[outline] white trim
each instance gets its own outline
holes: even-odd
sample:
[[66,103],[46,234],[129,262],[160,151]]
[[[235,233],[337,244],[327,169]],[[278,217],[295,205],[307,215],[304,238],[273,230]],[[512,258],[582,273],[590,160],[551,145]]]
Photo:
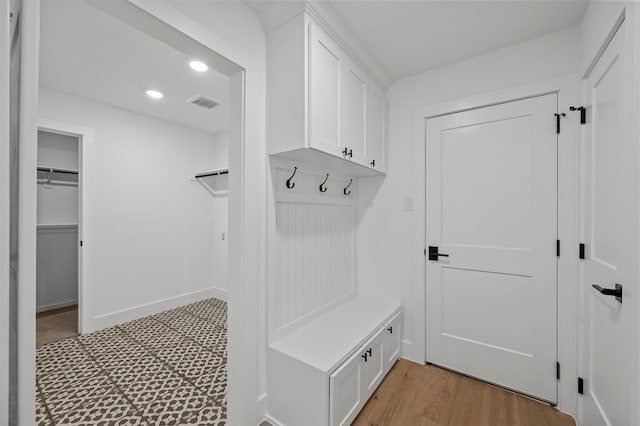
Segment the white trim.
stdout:
[[[9,208],[10,199],[10,88],[11,42],[13,25],[2,25],[0,35],[0,104],[0,157],[0,316],[0,424],[9,424],[8,413],[9,385],[9,322],[10,266],[9,262],[10,256],[10,212]],[[8,22],[11,10],[11,2],[3,0],[0,4],[0,22]]]
[[19,177],[18,278],[17,306],[18,326],[17,350],[18,362],[17,370],[18,380],[17,422],[22,425],[35,424],[34,400],[35,396],[35,336],[36,242],[36,211],[37,177],[35,172],[37,165],[37,135],[38,113],[39,73],[40,5],[39,0],[23,1],[20,20],[21,34],[21,47],[19,125]]
[[[88,327],[94,314],[91,302],[91,291],[90,286],[85,286],[86,271],[85,246],[80,246],[79,242],[86,240],[84,225],[84,218],[88,208],[86,195],[90,192],[86,185],[86,173],[85,166],[88,162],[89,153],[95,148],[95,129],[93,128],[56,120],[40,117],[38,121],[38,130],[74,137],[78,139],[78,222],[77,226],[78,230],[78,333],[84,334],[92,330]],[[37,225],[38,229],[46,228],[46,225]]]
[[229,290],[216,287],[212,287],[211,289],[212,293],[212,297],[222,300],[226,302],[228,298],[228,291]]
[[92,330],[99,330],[151,315],[199,301],[215,297],[221,294],[220,289],[212,288],[193,292],[174,297],[168,298],[118,311],[103,315],[98,316],[93,319]]
[[[627,29],[630,33],[632,38],[635,42],[632,50],[634,75],[632,89],[634,94],[633,98],[634,102],[632,106],[632,117],[637,117],[640,113],[640,53],[637,51],[640,46],[640,8],[638,4],[628,5],[630,10]],[[634,339],[636,339],[635,352],[635,359],[632,386],[630,400],[637,401],[640,399],[640,298],[635,297],[636,303],[635,311],[637,318],[635,325],[636,327]],[[640,404],[632,404],[632,409],[631,422],[637,425],[640,421]],[[640,136],[640,120],[636,120],[634,131],[633,140],[639,140]],[[636,267],[635,276],[636,285],[639,286],[640,276],[640,261]],[[638,234],[637,247],[640,247],[640,231]],[[637,203],[640,203],[640,191],[636,195],[637,199]],[[638,150],[638,156],[637,160],[640,165],[640,150]]]
[[[575,115],[568,111],[569,105],[575,105],[578,100],[578,74],[572,73],[561,76],[433,105],[417,108],[414,112],[414,163],[415,201],[414,230],[425,237],[425,118],[516,100],[547,93],[558,93],[558,110],[569,113],[563,122],[558,144],[559,187],[558,226],[559,237],[562,243],[562,251],[558,266],[558,357],[562,372],[558,390],[558,409],[576,417],[577,395],[575,388],[577,369],[576,353],[577,347],[577,291],[578,241],[577,198],[578,193],[577,168],[578,127]],[[421,302],[421,309],[415,310],[413,320],[419,330],[419,341],[412,342],[408,341],[403,342],[403,356],[419,362],[425,362],[426,325],[425,275],[426,259],[423,253],[426,243],[424,237],[416,240],[415,274],[416,282],[412,297]]]
[[69,300],[61,302],[45,305],[40,306],[36,306],[36,313],[39,313],[51,310],[58,309],[70,306],[76,305],[79,301],[76,299],[71,299],[73,300]]

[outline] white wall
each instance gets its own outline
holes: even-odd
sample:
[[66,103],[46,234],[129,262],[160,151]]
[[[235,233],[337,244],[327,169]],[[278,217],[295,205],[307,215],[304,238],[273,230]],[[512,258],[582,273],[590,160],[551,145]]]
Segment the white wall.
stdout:
[[[50,224],[73,224],[78,222],[78,186],[49,184],[39,183],[37,189],[37,225]],[[78,159],[79,143],[78,138],[44,131],[38,131],[38,166],[72,170],[78,170]],[[55,181],[57,174],[51,178]]]
[[[122,312],[146,305],[210,289],[213,285],[211,262],[214,244],[213,203],[210,194],[190,178],[198,171],[208,169],[214,157],[212,135],[42,88],[40,96],[40,117],[94,128],[95,139],[92,145],[83,146],[84,224],[83,233],[84,249],[84,287],[90,293],[89,308],[93,313],[94,325],[85,325],[87,331],[129,319],[131,314]],[[136,316],[150,312],[143,310],[131,313]]]
[[[213,214],[212,218],[213,224],[213,253],[211,266],[212,270],[212,279],[213,285],[216,289],[216,297],[222,298],[226,301],[228,288],[228,193],[224,194],[222,193],[228,190],[228,175],[222,175],[203,178],[200,179],[210,188],[221,194],[219,195],[210,195],[212,204]],[[228,169],[228,134],[225,132],[213,135],[213,156],[209,163],[208,170]]]
[[425,327],[423,252],[415,248],[424,244],[424,236],[417,231],[413,212],[403,210],[402,196],[415,196],[414,189],[414,111],[419,107],[522,84],[576,71],[580,60],[579,33],[578,27],[563,31],[397,81],[391,87],[388,94],[387,178],[361,179],[359,183],[359,222],[357,234],[357,266],[358,288],[359,292],[386,298],[402,298],[404,312],[403,321],[403,356],[417,362],[424,362]]

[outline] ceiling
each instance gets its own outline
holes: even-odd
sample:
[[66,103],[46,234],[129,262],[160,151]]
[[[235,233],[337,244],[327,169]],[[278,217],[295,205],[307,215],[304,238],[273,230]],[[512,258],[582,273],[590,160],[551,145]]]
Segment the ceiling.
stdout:
[[[83,2],[77,1],[43,1],[41,11],[41,28],[40,85],[49,88],[203,131],[217,133],[228,129],[229,117],[229,78],[211,68],[202,74],[193,70],[187,64],[192,58]],[[185,102],[195,95],[203,95],[221,103],[212,109],[207,109]],[[144,93],[149,89],[155,89],[165,94],[163,99],[152,99]]]
[[[392,81],[399,79],[558,31],[579,24],[586,10],[587,0],[565,0],[547,1],[543,0],[461,1],[450,0],[446,1],[418,0],[411,1],[385,0],[325,0]],[[247,5],[263,19],[268,15],[269,8],[283,2],[275,0],[246,0]]]

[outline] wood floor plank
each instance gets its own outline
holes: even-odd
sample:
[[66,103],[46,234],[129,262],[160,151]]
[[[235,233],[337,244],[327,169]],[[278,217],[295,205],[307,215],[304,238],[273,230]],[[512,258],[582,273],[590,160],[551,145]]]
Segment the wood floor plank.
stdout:
[[544,403],[462,375],[430,365],[422,365],[401,359],[395,365],[377,390],[367,403],[353,424],[359,426],[531,426],[572,426],[576,423],[571,417]]

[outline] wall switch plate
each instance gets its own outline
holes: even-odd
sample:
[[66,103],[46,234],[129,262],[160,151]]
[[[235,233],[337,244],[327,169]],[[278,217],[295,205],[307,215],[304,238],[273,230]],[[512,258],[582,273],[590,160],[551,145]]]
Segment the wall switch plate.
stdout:
[[407,196],[403,197],[403,210],[408,211],[412,211],[413,209],[413,197],[411,196]]

